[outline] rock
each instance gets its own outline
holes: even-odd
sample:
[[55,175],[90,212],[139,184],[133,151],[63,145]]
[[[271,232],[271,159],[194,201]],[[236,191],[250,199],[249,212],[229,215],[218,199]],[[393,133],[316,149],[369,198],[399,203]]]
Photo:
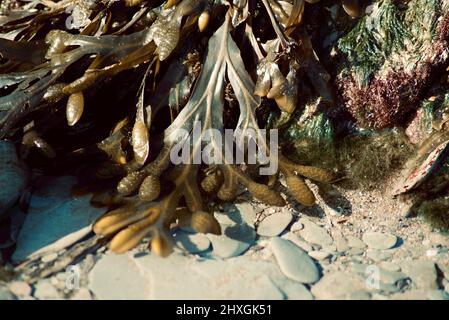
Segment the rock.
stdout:
[[177,232],[174,238],[177,245],[178,245],[185,250],[193,254],[199,253],[207,250],[210,246],[210,241],[206,235],[197,233],[198,234],[190,234],[186,233],[182,232]]
[[350,235],[348,236],[346,236],[347,242],[349,247],[354,248],[364,249],[366,246],[364,242],[358,238],[354,236]]
[[59,251],[77,241],[91,230],[90,225],[101,215],[105,212],[105,209],[93,208],[90,203],[90,195],[75,197],[71,194],[71,188],[77,180],[73,177],[66,176],[53,179],[48,178],[43,185],[38,188],[31,198],[29,210],[17,240],[17,248],[12,257],[13,262],[21,262],[33,253],[40,252]]
[[81,288],[77,290],[76,290],[75,294],[70,298],[73,300],[92,300],[92,296],[90,292],[87,288]]
[[241,225],[227,226],[224,230],[224,234],[220,235],[206,234],[212,245],[213,250],[212,253],[213,256],[219,257],[224,259],[240,255],[247,250],[254,243],[256,236],[255,230],[245,224],[246,225]]
[[365,274],[369,266],[369,265],[358,263],[353,263],[355,262],[351,263],[351,270],[356,273]]
[[0,287],[0,301],[5,300],[17,300],[17,297],[9,290],[5,287]]
[[383,269],[389,271],[397,272],[401,271],[401,267],[398,265],[394,263],[387,261],[383,261],[378,265]]
[[351,248],[350,247],[347,242],[342,233],[338,230],[333,230],[332,232],[332,236],[334,240],[334,243],[336,247],[336,251],[340,253],[342,253],[347,251]]
[[428,292],[427,295],[430,300],[449,300],[449,294],[442,290],[432,290]]
[[237,209],[242,219],[242,222],[244,222],[249,225],[249,226],[254,227],[254,223],[256,219],[256,211],[254,207],[254,206],[249,203],[238,203],[234,205]]
[[285,294],[286,299],[291,300],[313,300],[313,296],[309,290],[307,289],[305,285],[289,279],[285,279],[280,286],[281,287],[281,291]]
[[46,255],[41,258],[41,261],[45,263],[47,263],[53,261],[57,259],[58,255],[57,253],[53,253]]
[[372,260],[377,263],[385,260],[391,259],[392,255],[390,252],[377,250],[373,249],[368,249],[366,252],[366,257]]
[[344,273],[340,271],[329,273],[324,275],[319,282],[312,286],[311,293],[318,299],[328,300],[335,299],[348,299],[354,294],[361,291],[365,291],[365,288],[363,278],[357,275]]
[[388,271],[381,269],[380,268],[379,275],[379,280],[383,283],[389,285],[395,285],[399,282],[408,278],[409,277],[405,274],[401,272]]
[[281,237],[292,242],[296,245],[302,249],[307,252],[312,251],[313,249],[312,245],[301,238],[292,233],[288,233],[284,236]]
[[328,252],[324,251],[312,251],[308,252],[308,254],[309,256],[316,260],[324,260],[332,256],[333,255]]
[[[134,263],[138,268],[138,274],[144,276],[149,286],[149,299],[168,300],[242,300],[268,300],[284,298],[283,289],[285,279],[274,262],[258,261],[245,256],[236,257],[225,261],[206,259],[199,260],[192,256],[186,256],[175,253],[168,258],[161,258],[151,254],[134,259]],[[114,290],[120,290],[127,284],[122,280],[120,285]]]
[[109,255],[103,255],[93,268],[89,274],[89,288],[95,295],[98,299],[105,300],[123,300],[128,299],[139,300],[148,299],[150,295],[150,288],[151,284],[149,280],[140,270],[137,266],[134,259],[128,254],[119,255],[111,254]]
[[403,264],[402,269],[412,280],[412,282],[416,285],[418,289],[431,290],[438,289],[437,281],[437,273],[434,262],[423,260],[419,260],[417,261],[413,261],[407,262]]
[[394,235],[386,233],[376,232],[365,232],[362,238],[363,242],[370,248],[374,249],[378,249],[382,250],[393,248],[397,243],[397,237]]
[[290,241],[276,237],[271,239],[271,247],[279,266],[284,275],[293,280],[303,283],[313,283],[319,280],[320,274],[316,265],[306,252],[301,249]]
[[359,248],[352,248],[346,253],[349,255],[358,256],[363,255],[365,251],[363,250],[365,249]]
[[449,282],[445,285],[444,289],[447,294],[449,294]]
[[61,299],[57,290],[51,283],[49,279],[44,279],[39,281],[35,284],[35,288],[34,297],[38,299],[44,300],[48,300]]
[[303,224],[299,222],[294,222],[296,223],[293,223],[290,229],[291,232],[294,232],[302,230],[304,227],[304,225]]
[[31,294],[32,290],[32,289],[29,284],[23,281],[14,281],[9,284],[9,288],[11,292],[17,296],[24,297],[24,296],[28,296]]
[[416,290],[410,290],[403,293],[397,293],[390,296],[390,299],[395,300],[428,300],[428,293],[424,290],[418,290],[414,289]]
[[449,247],[449,236],[447,235],[435,232],[433,232],[429,234],[429,239],[432,244],[447,247]]
[[320,227],[308,219],[306,218],[302,218],[298,221],[304,225],[304,229],[298,232],[304,239],[310,243],[315,244],[322,246],[327,245],[331,245],[333,242],[333,240],[326,230],[324,228]]
[[264,236],[271,237],[276,236],[280,234],[285,230],[292,220],[292,215],[288,212],[282,212],[280,213],[276,213],[269,216],[264,219],[259,225],[257,229],[257,234]]

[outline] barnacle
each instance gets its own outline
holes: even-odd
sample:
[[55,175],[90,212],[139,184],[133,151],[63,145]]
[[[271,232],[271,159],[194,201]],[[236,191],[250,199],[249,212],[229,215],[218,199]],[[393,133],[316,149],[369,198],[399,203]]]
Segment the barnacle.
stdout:
[[[300,83],[304,75],[324,104],[333,105],[333,95],[329,85],[330,77],[320,62],[302,21],[306,6],[305,1],[197,0],[167,1],[156,6],[153,1],[91,1],[75,0],[75,14],[70,33],[50,26],[63,26],[61,14],[69,3],[61,1],[16,20],[12,19],[0,25],[0,31],[14,40],[2,40],[6,49],[0,51],[9,61],[0,65],[0,89],[0,139],[22,137],[23,148],[37,147],[51,159],[43,165],[46,170],[69,167],[92,185],[92,204],[107,206],[111,210],[94,224],[94,232],[111,238],[110,246],[113,251],[124,252],[136,246],[147,236],[151,236],[150,249],[160,256],[168,256],[174,247],[170,229],[187,225],[197,232],[220,234],[221,230],[205,199],[228,201],[235,199],[240,188],[244,188],[256,198],[272,206],[281,206],[286,203],[276,182],[283,175],[289,191],[299,203],[309,207],[315,203],[315,197],[304,179],[330,184],[335,178],[334,172],[308,165],[298,165],[282,154],[283,150],[277,146],[274,133],[265,134],[257,111],[272,99],[284,113],[301,112]],[[261,30],[253,29],[253,19],[261,16],[269,22],[267,33],[275,36],[262,45],[257,39]],[[228,158],[228,148],[239,150],[246,156],[240,159]],[[228,129],[236,129],[229,145],[222,139]],[[231,105],[238,106],[234,122],[223,115],[230,113]],[[244,40],[240,39],[238,30],[244,30]],[[255,175],[249,167],[260,170]],[[249,54],[242,55],[244,45]]]

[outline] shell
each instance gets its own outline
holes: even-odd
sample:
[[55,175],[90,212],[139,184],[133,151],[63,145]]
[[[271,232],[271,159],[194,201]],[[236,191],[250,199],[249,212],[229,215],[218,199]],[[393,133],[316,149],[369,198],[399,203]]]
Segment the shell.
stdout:
[[413,168],[413,170],[408,174],[404,182],[399,185],[394,192],[393,195],[397,195],[405,193],[417,187],[426,181],[441,165],[447,158],[449,155],[449,139],[436,147],[423,161]]

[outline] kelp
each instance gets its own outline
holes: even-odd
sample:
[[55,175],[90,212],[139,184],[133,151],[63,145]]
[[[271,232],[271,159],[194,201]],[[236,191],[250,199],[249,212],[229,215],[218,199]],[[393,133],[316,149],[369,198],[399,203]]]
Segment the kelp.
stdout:
[[[333,94],[329,84],[330,78],[313,49],[308,33],[301,23],[306,4],[303,0],[225,1],[99,1],[66,0],[38,7],[32,14],[24,14],[2,22],[0,31],[9,38],[8,49],[0,52],[8,62],[0,66],[5,72],[0,75],[0,138],[23,142],[24,159],[48,172],[75,172],[81,179],[74,193],[93,192],[92,204],[107,206],[111,210],[94,224],[94,232],[108,239],[112,238],[110,246],[115,252],[124,252],[136,246],[146,236],[151,235],[150,249],[157,254],[166,257],[172,250],[171,229],[186,223],[199,233],[221,233],[219,224],[209,212],[208,200],[232,201],[240,188],[245,188],[256,198],[270,205],[283,206],[285,201],[276,182],[283,174],[289,191],[297,201],[306,206],[313,206],[316,198],[303,179],[331,184],[335,177],[334,172],[309,165],[298,165],[282,153],[275,144],[268,143],[258,113],[263,105],[275,103],[282,112],[301,113],[299,82],[305,76],[311,84],[311,90],[329,106],[333,104]],[[254,141],[258,151],[252,164],[247,157],[242,163],[263,171],[268,164],[262,153],[278,161],[279,168],[269,176],[255,175],[239,163],[217,161],[225,158],[226,149],[211,132],[224,134],[226,129],[235,129],[233,146],[242,146],[245,152]],[[173,162],[174,149],[182,156],[187,149],[187,162]],[[68,7],[70,12],[70,31],[63,31]],[[253,28],[254,19],[264,21],[263,30]],[[31,48],[28,54],[17,53],[14,48],[27,48]],[[263,44],[257,37],[272,34]],[[201,123],[200,131],[196,132],[195,123]],[[201,157],[205,149],[209,159]]]

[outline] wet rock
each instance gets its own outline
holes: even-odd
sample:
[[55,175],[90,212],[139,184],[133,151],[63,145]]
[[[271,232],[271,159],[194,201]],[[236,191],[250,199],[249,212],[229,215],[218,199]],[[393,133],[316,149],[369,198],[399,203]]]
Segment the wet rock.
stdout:
[[[89,226],[101,215],[106,211],[103,209],[95,208],[90,205],[90,195],[75,197],[71,194],[71,188],[77,180],[73,177],[66,176],[47,180],[31,197],[29,210],[24,223],[17,240],[17,248],[12,257],[13,262],[18,262],[22,261],[29,256],[39,251],[44,252],[46,248],[62,238],[68,240],[53,248],[56,251],[61,250],[63,246],[67,246],[86,234],[83,230],[90,232]],[[69,235],[74,235],[73,240]],[[80,232],[79,236],[76,235]]]
[[313,283],[319,280],[320,274],[316,265],[306,252],[301,249],[290,241],[279,238],[271,238],[271,247],[277,262],[282,272],[289,278],[302,283]]
[[269,216],[264,219],[259,225],[257,229],[257,234],[264,236],[271,237],[276,236],[280,234],[285,230],[292,220],[292,215],[288,212],[282,212],[280,213],[276,213]]
[[397,237],[394,235],[388,233],[374,232],[367,232],[363,235],[362,239],[365,244],[370,248],[375,249],[381,249],[379,250],[393,248],[397,243]]

